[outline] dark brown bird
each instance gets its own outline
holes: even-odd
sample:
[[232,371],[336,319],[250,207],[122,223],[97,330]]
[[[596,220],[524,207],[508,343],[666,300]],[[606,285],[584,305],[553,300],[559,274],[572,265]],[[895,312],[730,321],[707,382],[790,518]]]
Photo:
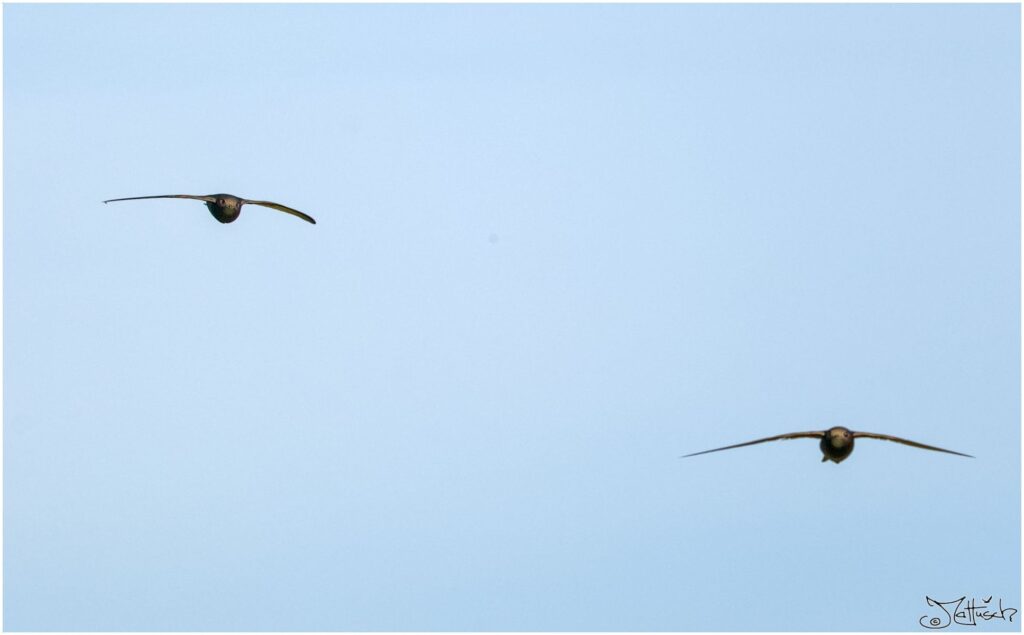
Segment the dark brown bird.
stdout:
[[854,449],[854,439],[859,438],[868,438],[892,441],[913,447],[974,458],[970,455],[923,444],[913,441],[888,435],[866,432],[855,432],[839,425],[823,431],[798,432],[778,435],[747,442],[685,455],[682,458],[778,440],[801,438],[811,438],[820,439],[820,448],[824,455],[821,462],[830,460],[838,464],[848,457]]
[[102,202],[106,203],[119,201],[166,198],[179,198],[205,201],[208,208],[212,215],[221,223],[231,223],[239,217],[242,205],[247,204],[258,205],[278,210],[293,215],[315,225],[317,223],[313,218],[297,210],[275,203],[267,201],[249,200],[227,194],[215,194],[206,196],[186,195],[167,195],[135,197],[112,199]]

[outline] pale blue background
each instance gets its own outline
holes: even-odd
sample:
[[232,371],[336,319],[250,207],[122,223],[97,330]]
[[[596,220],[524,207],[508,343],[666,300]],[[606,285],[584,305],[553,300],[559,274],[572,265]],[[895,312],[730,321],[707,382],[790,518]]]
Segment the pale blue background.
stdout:
[[[918,630],[926,599],[994,595],[1020,609],[1019,6],[4,6],[4,34],[4,628],[20,629]],[[678,455],[773,434],[836,425],[895,434],[977,455],[974,460],[864,440],[844,465],[822,464],[815,441],[790,441],[681,460]],[[316,227],[271,210],[248,206],[237,223],[221,226],[198,201],[101,202],[111,197],[212,191],[280,201],[316,216]]]

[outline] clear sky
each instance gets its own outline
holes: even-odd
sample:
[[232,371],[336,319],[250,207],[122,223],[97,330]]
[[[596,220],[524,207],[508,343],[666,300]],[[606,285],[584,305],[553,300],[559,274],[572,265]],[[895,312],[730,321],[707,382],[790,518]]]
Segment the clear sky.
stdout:
[[[1020,8],[1016,5],[419,6],[67,5],[4,5],[4,627],[8,630],[724,630],[916,630],[931,598],[993,597],[1020,610]],[[679,455],[775,434],[834,425],[897,435],[975,455],[970,459],[864,439],[844,464],[822,463],[815,440],[792,440],[685,459]],[[196,200],[100,202],[113,197],[218,192],[282,202],[317,217],[315,226],[267,208],[246,207],[237,223],[222,225]]]

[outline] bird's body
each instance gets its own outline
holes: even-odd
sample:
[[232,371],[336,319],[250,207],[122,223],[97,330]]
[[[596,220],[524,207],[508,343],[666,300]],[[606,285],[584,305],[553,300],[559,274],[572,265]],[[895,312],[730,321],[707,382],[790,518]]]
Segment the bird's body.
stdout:
[[896,442],[913,447],[973,458],[969,455],[924,444],[893,436],[867,432],[855,432],[841,426],[836,426],[826,430],[783,434],[747,442],[686,455],[683,458],[771,441],[798,438],[813,438],[820,439],[820,448],[823,454],[822,462],[831,461],[838,464],[850,456],[854,448],[854,442],[856,438],[871,438]]
[[835,427],[828,430],[822,437],[820,444],[820,448],[823,452],[822,463],[830,460],[838,464],[848,457],[852,452],[854,448],[854,440],[853,433],[848,429],[841,427]]
[[297,210],[269,201],[250,200],[224,193],[201,196],[195,195],[163,195],[122,198],[106,200],[104,203],[129,200],[153,199],[162,198],[179,198],[199,200],[204,201],[209,210],[216,220],[222,223],[231,223],[239,217],[243,205],[248,204],[258,205],[282,211],[300,218],[315,225],[316,221],[313,218]]
[[211,196],[215,197],[217,201],[207,201],[206,205],[215,219],[222,223],[230,223],[236,220],[240,215],[243,200],[232,195],[226,194],[216,194]]

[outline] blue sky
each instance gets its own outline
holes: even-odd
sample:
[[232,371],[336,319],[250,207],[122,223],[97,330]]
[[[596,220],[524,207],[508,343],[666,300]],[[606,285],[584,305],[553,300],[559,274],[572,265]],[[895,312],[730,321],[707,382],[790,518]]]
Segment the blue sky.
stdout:
[[[4,6],[4,629],[9,630],[916,630],[930,597],[994,596],[1020,609],[1020,10],[1018,5],[346,6],[318,5],[51,5]],[[823,464],[814,440],[789,441],[680,460],[679,455],[774,434],[834,425],[898,435],[975,455],[973,460],[865,439],[843,465]],[[270,209],[246,206],[238,222],[221,226],[198,201],[100,202],[113,197],[217,192],[280,201],[317,217],[316,227]]]

